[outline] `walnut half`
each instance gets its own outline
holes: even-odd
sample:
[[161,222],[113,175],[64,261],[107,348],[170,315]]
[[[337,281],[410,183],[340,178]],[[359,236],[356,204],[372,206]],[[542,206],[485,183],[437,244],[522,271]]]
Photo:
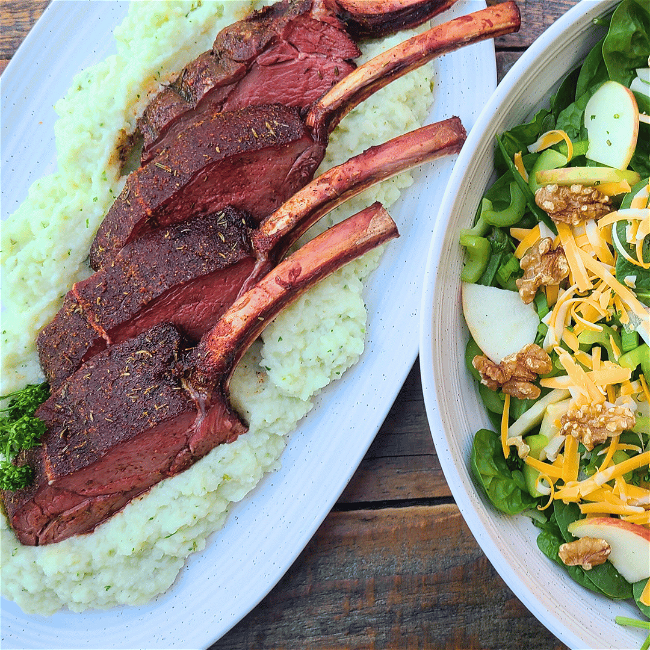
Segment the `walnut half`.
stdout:
[[593,187],[576,184],[569,186],[560,186],[556,184],[540,187],[535,194],[535,201],[537,205],[547,212],[553,221],[577,225],[590,219],[597,219],[611,212],[611,198],[601,193]]
[[592,450],[594,446],[605,442],[608,437],[613,437],[635,426],[636,420],[635,416],[631,410],[624,406],[607,405],[600,403],[596,404],[589,404],[578,407],[572,407],[561,418],[560,435],[572,435],[582,442],[587,450]]
[[551,251],[553,240],[549,237],[541,239],[527,250],[520,262],[520,266],[525,272],[522,278],[516,280],[516,285],[523,302],[527,304],[532,302],[539,287],[558,284],[569,275],[569,265],[561,245]]
[[552,362],[548,354],[536,344],[528,344],[517,353],[508,355],[498,365],[485,356],[481,355],[475,356],[471,363],[481,376],[482,383],[492,390],[500,388],[506,393],[521,399],[536,399],[540,394],[540,388],[532,383],[540,374],[546,374],[552,370]]
[[604,563],[607,559],[611,552],[611,547],[605,540],[597,538],[587,537],[583,537],[571,542],[563,544],[559,547],[558,554],[563,563],[568,566],[580,566],[586,570],[590,570],[593,566],[597,566]]

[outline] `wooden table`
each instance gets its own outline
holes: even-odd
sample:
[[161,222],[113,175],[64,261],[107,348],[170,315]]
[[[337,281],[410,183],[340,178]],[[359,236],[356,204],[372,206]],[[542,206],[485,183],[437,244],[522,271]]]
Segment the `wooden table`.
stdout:
[[[536,650],[559,649],[565,647],[533,617],[498,576],[466,527],[444,478],[430,437],[416,362],[371,448],[338,503],[286,575],[259,605],[209,650],[268,648],[338,648],[511,649],[532,648]],[[519,0],[523,20],[520,32],[496,40],[499,79],[530,44],[577,0]],[[49,0],[3,0],[1,9],[0,72],[4,68],[26,34],[48,4]]]

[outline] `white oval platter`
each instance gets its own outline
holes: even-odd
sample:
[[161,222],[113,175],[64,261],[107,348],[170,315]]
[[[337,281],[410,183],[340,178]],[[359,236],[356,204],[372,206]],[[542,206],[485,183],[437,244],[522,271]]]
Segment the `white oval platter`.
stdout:
[[[426,256],[439,202],[455,161],[451,157],[415,174],[416,182],[391,209],[402,236],[390,245],[378,270],[372,275],[365,294],[370,316],[366,348],[359,363],[321,394],[317,405],[290,437],[281,459],[282,469],[266,476],[250,496],[233,506],[224,528],[213,536],[203,552],[192,555],[169,591],[146,606],[74,614],[64,610],[50,617],[26,615],[14,603],[2,599],[2,648],[205,648],[227,632],[265,596],[294,562],[337,500],[372,442],[418,354],[418,311]],[[21,46],[2,76],[2,184],[3,212],[14,212],[34,180],[55,170],[53,125],[56,117],[51,105],[66,92],[75,73],[113,53],[111,32],[126,14],[128,2],[76,2],[54,0]],[[494,47],[490,40],[447,55],[436,61],[436,99],[428,120],[432,122],[458,114],[469,131],[496,86]],[[443,20],[483,8],[485,2],[461,0]]]

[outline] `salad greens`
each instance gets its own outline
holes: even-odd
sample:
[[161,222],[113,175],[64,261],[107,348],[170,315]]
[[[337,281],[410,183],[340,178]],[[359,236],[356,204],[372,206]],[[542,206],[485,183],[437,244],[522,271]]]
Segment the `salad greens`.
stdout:
[[[475,380],[494,430],[482,429],[475,434],[470,457],[471,470],[480,488],[495,507],[508,515],[529,514],[538,530],[538,548],[585,588],[610,598],[635,601],[642,616],[650,616],[650,224],[650,6],[646,0],[623,0],[608,18],[598,23],[608,30],[576,70],[565,77],[548,104],[529,121],[498,135],[495,150],[496,180],[484,194],[473,227],[460,232],[460,242],[467,254],[463,274],[463,307],[470,334],[464,361]],[[474,313],[481,308],[475,291],[464,291],[468,283],[521,294],[521,309],[509,314],[511,320],[524,322],[533,309],[539,325],[524,345],[501,357],[495,339],[522,339],[521,326],[500,322],[481,323]],[[598,540],[607,549],[596,558],[592,538],[581,532],[588,528],[598,530]],[[621,619],[619,623],[649,628],[648,622]]]

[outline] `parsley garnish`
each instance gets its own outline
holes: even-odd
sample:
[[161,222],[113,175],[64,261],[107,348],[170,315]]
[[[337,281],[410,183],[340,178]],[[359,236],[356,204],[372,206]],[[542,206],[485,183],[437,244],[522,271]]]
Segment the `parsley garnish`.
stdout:
[[27,450],[40,444],[40,440],[46,429],[45,423],[34,416],[36,410],[49,396],[49,386],[44,383],[39,385],[29,385],[23,389],[1,398],[1,400],[10,400],[5,408],[0,408],[0,413],[4,414],[0,419],[0,452],[5,457],[0,462],[0,489],[14,491],[27,486],[33,479],[33,468],[26,465],[20,466],[15,465],[13,461],[21,450]]

